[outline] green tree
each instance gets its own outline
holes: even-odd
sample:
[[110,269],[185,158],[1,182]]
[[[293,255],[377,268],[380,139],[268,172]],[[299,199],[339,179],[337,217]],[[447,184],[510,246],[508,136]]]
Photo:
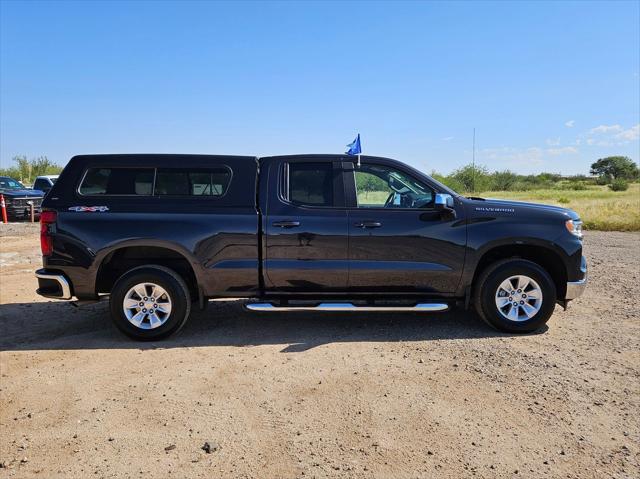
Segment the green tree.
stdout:
[[473,166],[471,163],[454,171],[449,177],[449,178],[454,180],[463,187],[463,192],[481,192],[490,190],[491,184],[491,180],[487,168],[483,166]]
[[26,156],[22,155],[13,157],[13,160],[16,164],[17,169],[19,173],[19,178],[16,178],[23,182],[28,182],[30,177],[31,171],[30,165],[28,160]]
[[638,178],[639,174],[638,166],[630,158],[623,156],[613,156],[599,159],[591,165],[591,174],[612,179],[623,179],[632,180]]
[[13,160],[17,165],[14,167],[2,170],[4,176],[10,176],[24,183],[31,184],[37,176],[60,173],[63,168],[51,161],[45,156],[40,156],[35,158],[29,159],[24,155],[13,156]]
[[368,173],[360,172],[356,172],[356,178],[357,190],[365,192],[365,198],[368,198],[368,193],[375,191],[386,191],[390,189],[388,187],[382,179],[372,174]]
[[511,190],[518,180],[518,176],[514,173],[509,170],[505,170],[503,171],[497,171],[491,174],[491,189],[501,191],[507,191]]

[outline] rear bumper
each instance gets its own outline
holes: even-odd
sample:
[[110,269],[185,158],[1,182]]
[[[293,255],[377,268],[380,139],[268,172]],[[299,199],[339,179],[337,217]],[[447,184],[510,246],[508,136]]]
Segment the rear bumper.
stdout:
[[36,270],[36,278],[37,276],[39,286],[36,293],[44,297],[67,300],[72,298],[72,286],[68,279],[62,274],[58,272],[50,272],[44,269]]
[[588,281],[588,276],[586,259],[582,257],[580,270],[583,274],[583,278],[579,280],[575,281],[567,282],[567,285],[565,299],[567,301],[575,299],[582,295],[587,285]]

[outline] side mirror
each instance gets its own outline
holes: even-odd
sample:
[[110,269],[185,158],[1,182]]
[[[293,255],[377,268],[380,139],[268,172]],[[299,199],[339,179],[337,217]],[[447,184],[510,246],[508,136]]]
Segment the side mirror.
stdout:
[[434,201],[435,210],[440,212],[442,219],[453,220],[457,217],[454,207],[454,201],[452,196],[448,194],[436,194]]
[[454,203],[452,195],[439,193],[435,195],[434,205],[436,210],[441,211],[454,208]]

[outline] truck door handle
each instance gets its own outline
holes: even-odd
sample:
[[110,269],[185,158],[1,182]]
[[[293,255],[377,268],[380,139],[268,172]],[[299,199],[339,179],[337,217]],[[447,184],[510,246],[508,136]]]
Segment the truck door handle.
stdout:
[[377,228],[382,226],[382,223],[375,221],[364,221],[356,223],[355,222],[355,226],[361,228]]
[[273,225],[274,227],[287,228],[292,228],[300,226],[300,222],[298,221],[277,221],[279,222],[274,222]]

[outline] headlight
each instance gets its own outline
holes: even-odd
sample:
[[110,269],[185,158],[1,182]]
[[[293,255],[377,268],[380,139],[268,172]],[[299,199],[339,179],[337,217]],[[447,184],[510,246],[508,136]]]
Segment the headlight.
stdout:
[[565,223],[566,228],[570,233],[579,238],[583,238],[582,229],[582,221],[578,220],[567,220]]

